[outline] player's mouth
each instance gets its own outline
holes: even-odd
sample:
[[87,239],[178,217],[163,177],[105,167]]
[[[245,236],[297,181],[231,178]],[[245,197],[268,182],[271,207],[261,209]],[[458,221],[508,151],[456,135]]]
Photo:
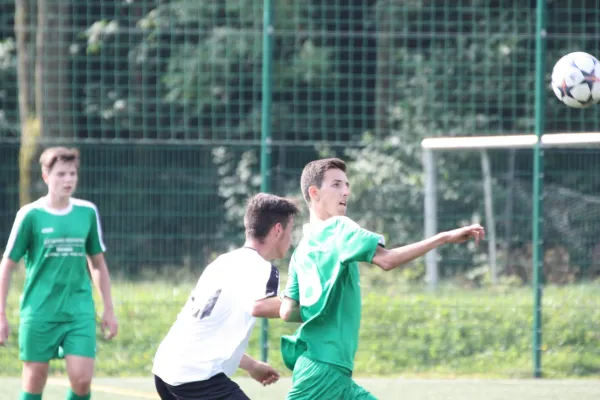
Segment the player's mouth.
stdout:
[[346,207],[347,207],[347,203],[345,201],[341,201],[340,203],[339,201],[339,205]]

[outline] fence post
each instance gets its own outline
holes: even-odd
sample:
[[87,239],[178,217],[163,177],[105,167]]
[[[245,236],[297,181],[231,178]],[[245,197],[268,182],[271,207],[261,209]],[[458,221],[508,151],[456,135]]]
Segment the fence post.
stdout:
[[[271,110],[272,90],[271,84],[272,74],[272,38],[273,34],[272,17],[272,0],[263,0],[263,47],[262,92],[261,125],[261,147],[260,158],[261,180],[261,192],[268,192],[272,189],[270,187],[271,173],[271,123],[270,114]],[[261,358],[266,363],[268,359],[268,319],[262,318],[261,341]]]
[[535,89],[535,130],[537,141],[534,150],[533,199],[533,263],[532,267],[533,277],[534,304],[533,333],[533,353],[534,377],[538,378],[542,376],[541,356],[542,340],[542,285],[541,281],[543,266],[543,188],[544,170],[542,142],[542,136],[544,132],[545,105],[546,97],[545,83],[546,41],[547,36],[546,27],[546,0],[537,0],[536,21],[536,41],[535,70],[536,74]]
[[[437,231],[437,202],[436,175],[435,158],[432,149],[423,148],[423,164],[425,176],[424,211],[424,235],[426,238],[435,235]],[[435,249],[430,251],[425,255],[426,267],[426,279],[429,289],[434,289],[437,285],[438,278],[437,253]]]

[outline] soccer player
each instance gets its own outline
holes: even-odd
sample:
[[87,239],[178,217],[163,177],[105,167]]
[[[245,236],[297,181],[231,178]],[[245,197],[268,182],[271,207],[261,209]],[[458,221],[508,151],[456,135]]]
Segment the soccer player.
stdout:
[[238,385],[230,379],[239,367],[247,371],[252,378],[266,386],[277,381],[280,374],[267,364],[256,360],[244,353],[257,317],[278,318],[281,302],[278,296],[279,272],[269,261],[285,256],[290,246],[294,219],[298,212],[297,206],[289,200],[273,195],[261,193],[249,199],[244,219],[246,239],[244,246],[220,256],[206,267],[170,330],[160,345],[155,356],[153,370],[156,388],[162,400],[199,400],[206,399],[235,400],[248,399]]
[[19,347],[20,357],[23,363],[21,400],[41,400],[48,373],[50,359],[64,357],[71,386],[66,398],[70,400],[90,400],[90,387],[93,374],[96,348],[96,328],[95,313],[90,280],[90,275],[101,295],[104,307],[102,329],[109,340],[117,334],[118,326],[113,309],[109,274],[103,254],[105,250],[98,211],[93,203],[71,197],[77,185],[79,162],[79,150],[60,147],[53,147],[45,150],[40,157],[43,181],[48,185],[48,195],[23,207],[18,212],[0,266],[0,345],[4,345],[8,339],[9,327],[6,315],[6,301],[12,272],[21,258],[25,258],[26,276],[20,307]]
[[407,263],[446,243],[461,243],[472,237],[477,241],[484,236],[484,229],[477,224],[442,233],[416,243],[390,250],[385,249],[383,238],[379,235],[361,228],[354,222],[345,216],[350,190],[345,164],[342,160],[331,158],[311,162],[305,166],[301,178],[301,190],[310,210],[310,222],[304,226],[303,238],[291,258],[288,281],[284,292],[280,314],[282,319],[293,322],[303,322],[294,335],[281,337],[282,356],[286,366],[293,371],[293,385],[287,396],[288,400],[348,399],[375,399],[373,395],[355,383],[351,378],[358,344],[361,315],[361,299],[358,262],[372,263],[387,271]]

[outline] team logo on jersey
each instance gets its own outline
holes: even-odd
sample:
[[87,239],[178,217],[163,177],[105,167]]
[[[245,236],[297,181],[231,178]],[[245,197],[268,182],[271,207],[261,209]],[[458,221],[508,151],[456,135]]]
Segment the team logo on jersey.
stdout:
[[46,227],[41,230],[41,233],[44,234],[53,233],[54,231],[55,230],[51,227]]

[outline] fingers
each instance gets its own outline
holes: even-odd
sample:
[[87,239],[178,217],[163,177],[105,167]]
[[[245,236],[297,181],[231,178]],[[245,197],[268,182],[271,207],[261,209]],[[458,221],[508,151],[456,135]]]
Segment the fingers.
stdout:
[[118,331],[118,326],[116,323],[110,322],[106,320],[103,320],[101,328],[103,333],[104,333],[104,339],[109,340],[113,338],[117,335]]
[[262,381],[263,386],[266,386],[274,383],[278,381],[279,380],[279,376],[276,372],[275,374],[270,374],[267,378]]
[[108,332],[107,339],[109,340],[113,338],[117,335],[118,331],[118,327],[115,323],[114,325],[108,327]]
[[4,347],[5,346],[7,341],[8,341],[8,338],[10,331],[7,327],[4,331],[3,329],[1,333],[0,331],[0,346]]

